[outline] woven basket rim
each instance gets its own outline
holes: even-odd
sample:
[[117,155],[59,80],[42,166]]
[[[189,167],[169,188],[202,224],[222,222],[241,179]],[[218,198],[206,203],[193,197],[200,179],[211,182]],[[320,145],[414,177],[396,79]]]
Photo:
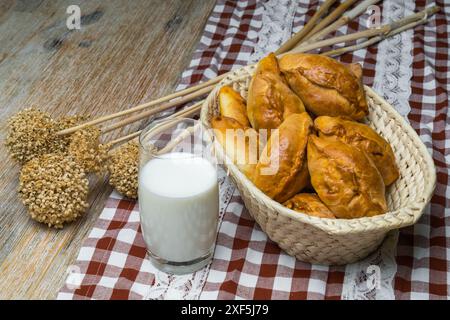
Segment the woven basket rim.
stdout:
[[[408,203],[408,205],[393,211],[389,211],[384,214],[371,217],[366,217],[351,219],[338,219],[320,218],[295,211],[284,206],[269,197],[256,187],[231,161],[225,153],[222,147],[216,147],[216,152],[223,160],[225,166],[235,179],[239,179],[251,193],[253,197],[256,197],[266,205],[274,209],[277,213],[310,225],[322,230],[327,233],[336,235],[343,234],[360,233],[362,230],[370,232],[377,232],[381,230],[389,231],[414,224],[420,217],[423,213],[423,209],[431,199],[436,183],[436,172],[434,162],[424,144],[420,139],[416,132],[395,109],[372,89],[364,84],[366,95],[370,96],[389,109],[390,114],[401,126],[411,138],[419,149],[420,155],[425,162],[428,173],[424,173],[429,179],[425,187],[424,193],[419,200]],[[232,74],[221,81],[213,90],[202,105],[201,116],[201,120],[205,125],[209,127],[208,110],[212,102],[217,95],[220,88],[224,85],[248,78],[254,69],[254,66],[248,66],[235,70]],[[240,73],[248,73],[243,75]]]

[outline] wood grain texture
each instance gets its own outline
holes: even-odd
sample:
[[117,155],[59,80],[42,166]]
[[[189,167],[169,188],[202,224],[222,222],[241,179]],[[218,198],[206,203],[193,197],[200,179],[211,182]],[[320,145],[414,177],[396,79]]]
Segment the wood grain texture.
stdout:
[[[10,159],[4,147],[5,129],[5,119],[24,108],[34,106],[50,112],[54,117],[66,114],[89,114],[97,116],[121,110],[173,92],[182,71],[188,64],[193,51],[201,35],[207,18],[214,4],[214,0],[161,0],[157,1],[139,0],[128,1],[22,0],[0,0],[0,133],[1,137],[0,160],[0,299],[40,299],[55,298],[65,279],[67,267],[73,262],[83,241],[102,209],[111,189],[104,180],[92,181],[89,201],[91,205],[88,212],[83,218],[61,230],[50,229],[31,220],[17,195],[19,166]],[[69,31],[66,26],[66,8],[72,4],[79,4],[82,13],[81,30]],[[137,123],[109,133],[104,138],[110,140],[138,128],[143,123]]]

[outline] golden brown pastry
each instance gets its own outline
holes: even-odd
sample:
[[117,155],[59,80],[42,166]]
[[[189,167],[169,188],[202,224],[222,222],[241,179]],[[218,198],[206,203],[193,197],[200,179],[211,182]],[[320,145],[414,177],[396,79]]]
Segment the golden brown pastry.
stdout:
[[335,137],[364,151],[372,160],[381,174],[383,178],[385,185],[388,186],[398,179],[399,175],[399,171],[395,161],[395,156],[389,143],[384,139],[374,130],[367,125],[343,119],[339,117],[333,117],[323,116],[315,119],[314,124],[320,136],[329,137]]
[[358,63],[354,63],[346,65],[350,70],[356,77],[360,82],[362,87],[363,85],[362,81],[363,75],[363,70],[360,64]]
[[308,114],[305,112],[300,114],[293,114],[287,117],[279,127],[276,133],[272,134],[262,152],[253,176],[253,181],[255,185],[269,197],[281,203],[287,200],[302,190],[309,182],[309,177],[306,156],[306,147],[308,136],[311,132],[313,125],[312,121]]
[[242,126],[242,124],[234,119],[222,116],[218,116],[211,119],[211,126],[214,130],[214,134],[218,141],[223,147],[228,157],[239,169],[243,173],[250,179],[251,179],[257,163],[260,149],[258,135],[256,131],[249,127]]
[[[278,60],[274,53],[270,53],[259,61],[256,67],[255,74],[264,73],[268,72],[274,74],[281,75],[281,72],[278,64]],[[283,77],[281,80],[286,83]]]
[[245,100],[241,96],[241,95],[232,88],[228,86],[224,86],[220,88],[218,95],[219,106],[220,114],[226,117],[233,118],[244,126],[249,127],[250,125],[247,117],[246,106]]
[[351,218],[368,217],[385,213],[387,210],[387,206],[385,198],[385,186],[381,175],[372,161],[365,152],[361,152],[358,148],[335,139],[322,138],[312,135],[309,138],[307,150],[308,166],[311,177],[311,182],[319,197],[332,211],[337,218]]
[[291,114],[304,112],[305,108],[301,100],[289,87],[281,75],[278,65],[277,59],[274,54],[270,54],[259,62],[255,74],[252,79],[249,87],[247,103],[247,112],[248,118],[252,126],[255,130],[264,129],[275,129]]
[[331,58],[325,56],[314,54],[298,54],[287,54],[279,59],[279,66],[287,81],[292,90],[301,98],[307,110],[318,116],[324,115],[335,116],[346,116],[356,120],[360,120],[368,114],[368,108],[361,79],[362,73],[361,67],[356,65],[347,66]]
[[326,218],[335,219],[333,212],[324,204],[316,194],[304,193],[300,193],[291,198],[282,204],[290,209],[310,215],[322,218]]

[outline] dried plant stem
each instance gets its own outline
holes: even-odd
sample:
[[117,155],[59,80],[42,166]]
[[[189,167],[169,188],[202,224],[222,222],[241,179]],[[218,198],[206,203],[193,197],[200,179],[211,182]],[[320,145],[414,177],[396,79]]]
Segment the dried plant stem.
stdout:
[[[365,30],[363,31],[328,39],[305,45],[293,49],[292,52],[305,52],[339,43],[343,43],[360,39],[365,38],[377,37],[384,38],[397,29],[402,28],[408,25],[421,20],[425,20],[431,15],[439,11],[441,9],[437,6],[433,6],[422,11],[384,25],[378,28]],[[403,29],[403,31],[407,29]]]
[[196,125],[189,127],[185,129],[176,137],[168,142],[168,144],[163,148],[156,153],[160,155],[167,153],[171,151],[182,141],[195,132],[195,130],[199,128],[199,124],[196,124]]
[[385,36],[379,36],[373,37],[368,40],[355,45],[340,48],[322,53],[322,55],[331,56],[337,56],[343,54],[347,52],[355,51],[360,49],[365,48],[371,45],[379,42],[389,37],[393,36],[406,30],[412,28],[416,27],[418,25],[426,23],[429,20],[421,20],[414,22],[393,30]]
[[[204,95],[204,94],[209,93],[220,80],[224,78],[224,74],[203,84],[189,88],[189,94],[185,95],[187,91],[183,90],[169,95],[135,107],[112,114],[100,117],[77,126],[62,130],[57,133],[59,135],[64,135],[72,133],[78,130],[89,126],[96,125],[103,122],[132,113],[143,110],[166,101],[183,96],[183,97],[170,102],[160,107],[149,110],[151,111],[147,115],[152,115],[168,109],[174,106],[182,104],[193,100]],[[198,90],[199,86],[202,87]]]
[[357,0],[347,0],[342,3],[329,15],[322,20],[305,36],[303,40],[306,41],[310,39],[313,36],[320,30],[322,30],[328,26],[341,16],[350,6],[354,4]]
[[429,16],[433,15],[438,12],[439,12],[440,8],[439,6],[433,6],[426,9],[393,22],[391,24],[392,29],[396,29],[406,25],[410,23],[415,22],[418,20],[427,20]]
[[[104,128],[102,128],[102,133],[108,132],[135,122],[139,120],[147,118],[160,112],[166,110],[171,107],[190,101],[192,99],[186,97],[179,100],[185,100],[175,104],[171,103],[165,104],[159,107],[155,108],[149,110],[123,120],[112,125]],[[181,115],[187,114],[194,113],[200,108],[198,103],[190,107],[180,111]],[[175,113],[171,116],[181,116],[177,114],[179,113]]]
[[[198,102],[191,106],[173,114],[167,117],[168,119],[171,118],[178,118],[183,117],[185,118],[190,117],[195,115],[199,112],[204,101],[203,99],[202,101]],[[143,131],[141,130],[138,131],[116,139],[110,142],[108,142],[112,145],[113,145],[126,141],[130,140],[138,136]]]
[[375,29],[370,29],[366,30],[329,39],[323,40],[313,43],[303,45],[297,48],[295,48],[290,52],[297,53],[301,53],[309,51],[320,48],[329,46],[340,43],[345,43],[345,42],[357,40],[363,38],[367,38],[383,34],[386,34],[391,31],[391,25],[384,25],[380,27]]
[[186,118],[191,117],[197,114],[198,114],[201,109],[202,105],[203,104],[205,100],[203,100],[196,103],[191,106],[181,110],[169,116],[168,117],[168,118],[177,117],[184,117]]
[[322,39],[327,35],[334,31],[338,30],[342,26],[348,23],[363,13],[371,5],[375,4],[381,0],[366,0],[363,1],[351,10],[346,13],[341,17],[333,23],[312,36],[305,43],[305,45],[318,41]]
[[134,138],[138,137],[142,131],[143,130],[139,130],[139,131],[134,132],[125,136],[118,138],[108,143],[112,146],[113,146],[122,142],[129,141],[127,140],[132,140]]
[[[129,117],[112,125],[105,127],[101,129],[102,133],[110,132],[111,131],[123,127],[127,125],[135,122],[139,120],[147,118],[160,112],[164,111],[173,107],[190,101],[194,99],[191,95],[189,95],[172,102],[167,103],[162,105],[140,113],[134,116]],[[202,90],[206,90],[208,88],[208,92],[210,91],[209,87],[206,88]],[[205,92],[201,92],[202,96]]]
[[[300,43],[304,39],[306,35],[310,33],[315,26],[317,22],[328,10],[337,0],[327,0],[315,13],[313,16],[300,31],[282,45],[275,53],[277,55],[286,52],[290,50]],[[356,0],[351,0],[354,1]]]

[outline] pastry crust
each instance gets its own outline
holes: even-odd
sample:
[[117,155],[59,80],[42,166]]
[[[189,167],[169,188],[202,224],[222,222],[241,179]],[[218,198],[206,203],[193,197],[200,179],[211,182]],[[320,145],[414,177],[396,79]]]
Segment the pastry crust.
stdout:
[[232,118],[239,122],[242,126],[249,127],[250,125],[247,115],[246,109],[246,105],[245,101],[239,93],[229,86],[224,86],[220,88],[218,95],[219,106],[220,114],[225,117]]
[[[274,74],[281,75],[281,72],[279,67],[278,60],[274,53],[269,53],[266,57],[262,58],[258,63],[256,67],[255,74],[264,73],[268,72]],[[284,79],[281,80],[284,81]]]
[[279,66],[288,83],[291,88],[303,101],[307,110],[318,116],[324,115],[335,116],[346,116],[356,120],[360,120],[368,114],[368,108],[362,83],[362,69],[356,65],[347,66],[331,58],[325,56],[314,54],[285,54],[279,61]]
[[321,201],[317,194],[303,193],[299,193],[301,194],[297,194],[282,204],[292,210],[304,213],[309,215],[318,217],[323,218],[327,218],[334,219],[336,218],[332,211]]
[[278,134],[272,134],[262,152],[253,176],[253,182],[258,188],[271,198],[279,202],[284,202],[302,190],[309,182],[309,176],[306,158],[306,147],[308,136],[312,132],[313,123],[308,114],[306,112],[299,114],[293,114],[287,117],[279,127]]
[[255,74],[252,79],[249,88],[247,103],[247,112],[248,118],[252,126],[255,130],[264,129],[276,129],[290,114],[306,112],[303,102],[289,87],[282,76],[278,67],[278,63],[274,54],[270,54],[259,62]]
[[399,171],[395,160],[395,156],[391,147],[388,142],[384,139],[374,130],[367,125],[348,120],[338,117],[331,117],[323,116],[315,119],[314,123],[316,129],[321,137],[335,138],[352,145],[367,153],[376,166],[381,175],[386,186],[390,185],[398,179],[399,175]]
[[214,134],[217,140],[223,147],[228,157],[239,169],[243,173],[250,179],[251,179],[258,161],[259,151],[261,148],[259,145],[259,138],[257,133],[253,128],[242,126],[241,123],[231,118],[220,116],[218,116],[211,119],[211,126],[214,130]]
[[311,177],[311,182],[319,197],[332,211],[337,218],[356,218],[373,216],[385,213],[387,210],[387,206],[385,198],[385,186],[381,175],[372,161],[365,152],[361,152],[358,148],[335,139],[333,140],[312,135],[309,138],[307,150],[308,165]]

